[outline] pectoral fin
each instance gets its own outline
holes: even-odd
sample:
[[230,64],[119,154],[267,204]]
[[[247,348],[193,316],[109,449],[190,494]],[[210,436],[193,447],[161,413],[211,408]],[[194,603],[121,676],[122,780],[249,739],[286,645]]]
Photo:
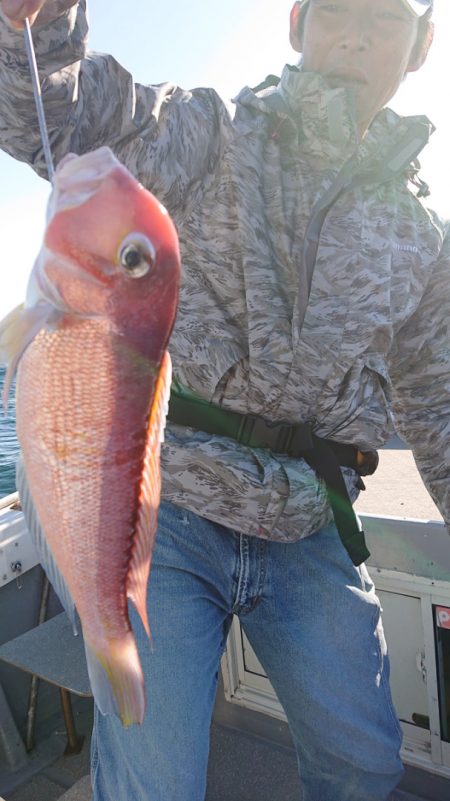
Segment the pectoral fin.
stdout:
[[7,365],[3,394],[3,404],[6,413],[8,395],[19,361],[28,346],[53,314],[55,310],[51,305],[45,302],[41,302],[34,306],[27,308],[22,304],[9,313],[0,323],[0,362]]

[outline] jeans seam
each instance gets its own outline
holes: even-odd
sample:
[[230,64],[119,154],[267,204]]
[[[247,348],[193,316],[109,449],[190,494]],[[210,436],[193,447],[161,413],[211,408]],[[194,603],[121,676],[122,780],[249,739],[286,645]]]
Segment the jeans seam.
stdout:
[[235,601],[232,610],[233,613],[237,614],[245,610],[246,604],[246,598],[248,590],[249,556],[249,545],[247,535],[239,534],[239,568]]
[[260,540],[258,544],[259,546],[259,570],[257,592],[257,596],[259,600],[261,597],[265,580],[267,564],[267,548],[268,544],[266,541]]
[[400,743],[403,738],[403,734],[399,720],[393,703],[391,694],[389,684],[386,678],[384,667],[384,659],[382,656],[382,661],[383,665],[382,669],[381,682],[383,694],[385,699],[389,714],[391,720],[394,725],[397,735],[400,739]]
[[[97,733],[95,731],[95,724],[94,727],[94,731],[92,737],[95,737],[94,749],[91,748],[90,760],[91,762],[90,769],[92,789],[94,792],[97,781],[97,776],[99,768],[100,761],[98,751]],[[93,715],[97,714],[96,709]]]
[[[395,728],[397,735],[400,739],[400,743],[403,738],[403,734],[399,720],[393,702],[389,682],[386,676],[385,663],[389,659],[388,654],[383,655],[381,647],[380,638],[377,631],[377,648],[381,677],[381,687],[385,701],[389,716]],[[381,622],[381,606],[380,606],[378,619],[376,627],[377,629]]]
[[248,604],[244,611],[247,613],[253,611],[259,603],[261,599],[262,591],[265,579],[267,562],[266,558],[268,542],[264,540],[260,539],[257,544],[259,561],[257,579],[257,587],[256,592],[252,599],[251,604]]

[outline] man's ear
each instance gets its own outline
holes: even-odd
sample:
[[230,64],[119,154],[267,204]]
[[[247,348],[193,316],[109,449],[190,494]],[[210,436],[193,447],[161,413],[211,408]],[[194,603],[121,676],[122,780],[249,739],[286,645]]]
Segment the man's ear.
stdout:
[[299,31],[299,22],[300,14],[303,3],[297,0],[294,4],[291,10],[290,15],[290,43],[293,49],[297,52],[302,52],[302,38]]
[[413,72],[418,70],[424,63],[426,59],[434,37],[434,23],[429,20],[426,33],[418,45],[415,46],[411,55],[407,70],[407,72]]

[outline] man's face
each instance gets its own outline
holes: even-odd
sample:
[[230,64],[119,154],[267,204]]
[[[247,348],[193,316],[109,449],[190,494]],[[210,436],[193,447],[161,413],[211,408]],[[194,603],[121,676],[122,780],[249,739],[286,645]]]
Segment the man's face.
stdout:
[[[310,0],[301,39],[297,39],[298,49],[302,51],[304,70],[320,73],[332,87],[343,87],[352,91],[355,97],[359,131],[362,137],[376,114],[394,95],[410,66],[418,31],[418,20],[400,0]],[[295,4],[291,18],[291,26],[295,24],[295,9],[299,10],[300,4]],[[296,41],[291,28],[291,42]]]

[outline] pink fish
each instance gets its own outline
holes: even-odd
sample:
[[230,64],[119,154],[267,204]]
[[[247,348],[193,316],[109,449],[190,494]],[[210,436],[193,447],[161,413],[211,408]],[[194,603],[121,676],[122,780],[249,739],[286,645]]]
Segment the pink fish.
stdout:
[[24,462],[18,473],[18,486],[28,525],[34,535],[44,565],[69,612],[73,600],[82,624],[92,690],[101,712],[118,714],[124,725],[142,722],[145,710],[144,680],[127,608],[128,599],[134,604],[149,635],[146,594],[160,495],[159,455],[171,381],[170,358],[166,349],[176,314],[179,278],[179,246],[175,229],[164,207],[119,163],[107,147],[81,157],[70,155],[57,168],[44,243],[30,278],[25,305],[15,310],[0,325],[0,347],[7,361],[9,382],[17,368],[16,421]]

